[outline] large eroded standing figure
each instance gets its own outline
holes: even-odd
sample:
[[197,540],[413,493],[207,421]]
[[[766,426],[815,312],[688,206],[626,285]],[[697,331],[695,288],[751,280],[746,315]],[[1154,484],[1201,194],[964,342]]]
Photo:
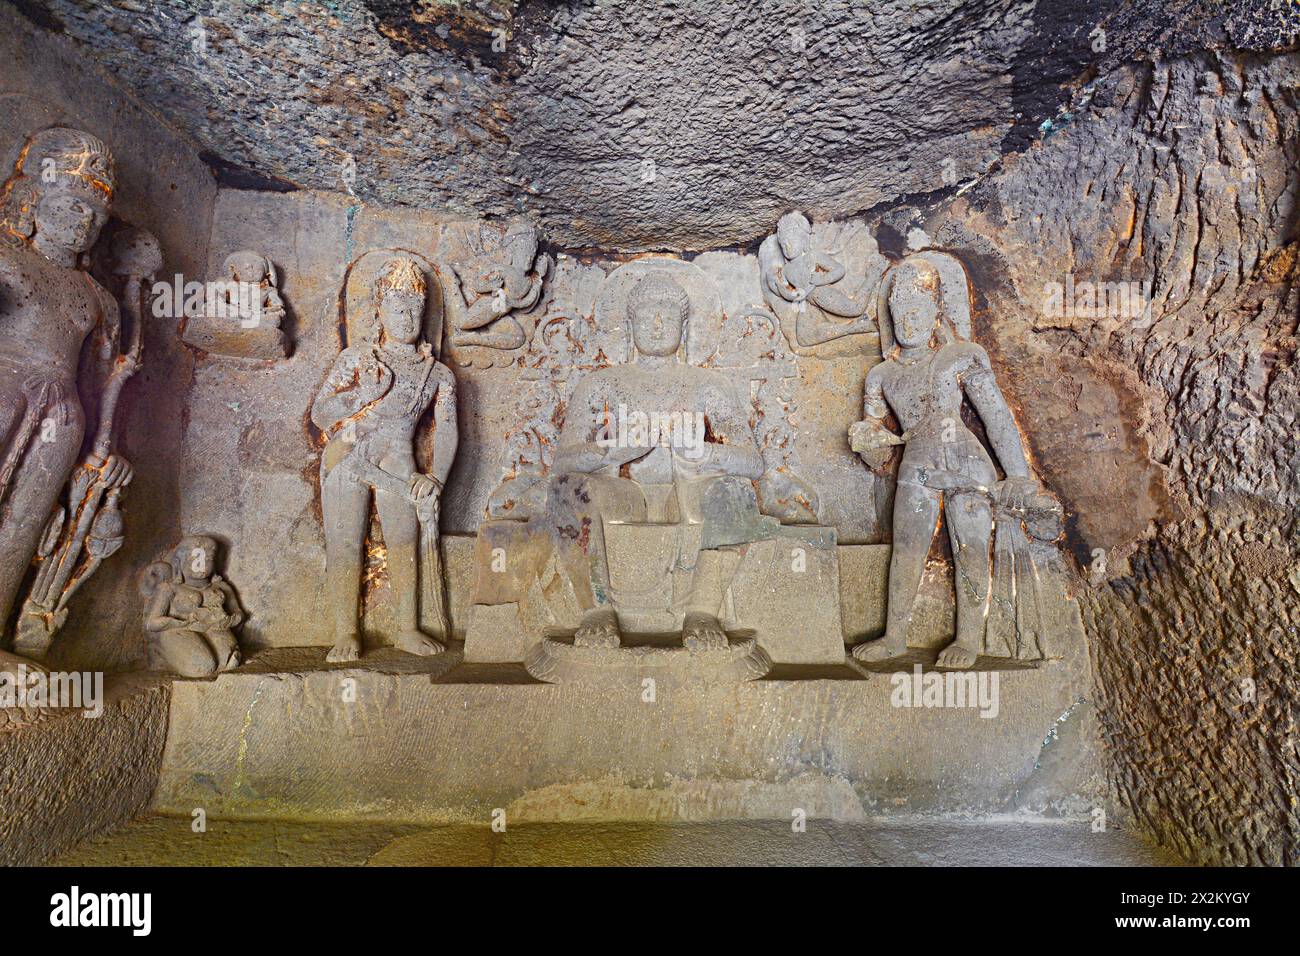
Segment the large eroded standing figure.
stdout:
[[[427,290],[423,275],[414,260],[397,257],[386,263],[374,285],[378,322],[376,341],[350,345],[341,352],[312,406],[312,421],[329,437],[320,468],[326,545],[327,589],[334,634],[329,661],[357,660],[362,648],[359,620],[361,580],[372,493],[384,539],[389,577],[397,602],[398,648],[425,656],[443,651],[443,645],[421,630],[421,613],[434,609],[421,606],[421,599],[440,603],[442,595],[441,566],[437,556],[437,527],[440,498],[456,452],[458,438],[454,378],[450,370],[435,358],[431,344],[421,340]],[[434,404],[435,440],[428,474],[418,471],[414,451],[415,431],[430,404]],[[438,624],[425,622],[425,628],[442,630],[436,637],[448,636],[444,608],[437,607]]]
[[[987,353],[980,345],[954,337],[945,316],[939,271],[927,260],[915,257],[896,265],[888,277],[888,313],[881,316],[882,344],[891,337],[897,342],[897,352],[870,370],[865,383],[864,419],[849,430],[852,447],[872,468],[883,468],[892,445],[906,444],[898,473],[893,518],[893,545],[888,588],[887,628],[883,638],[854,647],[854,657],[867,662],[880,662],[904,655],[913,608],[942,510],[954,555],[957,615],[955,640],[937,657],[940,667],[971,667],[980,653],[989,609],[994,500],[1015,502],[1038,493],[1038,483],[1031,477],[1019,431],[994,377]],[[993,461],[978,438],[962,423],[962,400],[968,399],[980,417],[1006,477],[999,482]],[[903,430],[901,438],[888,430],[882,422],[891,408]]]
[[[115,181],[112,157],[103,143],[91,134],[57,126],[34,134],[27,142],[14,173],[0,195],[0,624],[9,618],[19,588],[48,525],[61,492],[81,454],[86,418],[78,393],[77,380],[83,344],[96,326],[117,322],[116,302],[81,266],[109,217]],[[119,487],[130,480],[130,467],[119,457],[92,451],[85,464],[96,471],[107,487]]]

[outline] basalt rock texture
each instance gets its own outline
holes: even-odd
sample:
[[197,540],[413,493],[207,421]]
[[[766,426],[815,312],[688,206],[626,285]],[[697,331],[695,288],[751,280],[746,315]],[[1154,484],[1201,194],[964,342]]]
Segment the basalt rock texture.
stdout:
[[927,4],[834,2],[801,5],[755,0],[665,3],[655,0],[442,3],[435,0],[346,0],[281,4],[183,0],[108,5],[77,0],[22,0],[16,6],[37,24],[74,38],[143,99],[197,139],[229,185],[347,190],[368,203],[444,206],[461,213],[534,215],[551,241],[572,247],[703,249],[757,241],[783,211],[796,207],[828,217],[854,214],[920,194],[943,192],[988,170],[1004,153],[1025,147],[1061,99],[1061,85],[1094,68],[1142,55],[1222,44],[1269,50],[1295,39],[1285,11],[1260,0],[1224,12],[1213,2],[938,0]]
[[31,865],[63,851],[89,837],[117,828],[146,808],[156,787],[167,731],[170,687],[161,681],[129,677],[108,683],[101,716],[89,718],[76,711],[57,711],[35,724],[22,725],[0,721],[0,865]]
[[1130,570],[1087,597],[1083,603],[1085,619],[1093,630],[1103,732],[1110,743],[1116,794],[1141,827],[1188,858],[1212,865],[1295,865],[1299,825],[1295,795],[1300,784],[1296,710],[1300,612],[1295,555],[1269,535],[1278,525],[1245,508],[1212,511],[1190,523],[1168,527],[1131,562]]
[[[171,320],[152,321],[123,450],[138,466],[120,572],[87,588],[68,628],[65,658],[115,670],[139,662],[133,574],[191,522],[232,539],[232,572],[255,607],[247,633],[259,645],[314,643],[322,564],[315,436],[302,407],[338,346],[339,290],[355,257],[373,247],[436,249],[470,220],[524,212],[538,224],[556,264],[538,319],[558,300],[595,325],[598,285],[634,251],[708,251],[690,265],[719,274],[731,316],[762,306],[755,251],[785,211],[863,223],[888,258],[926,247],[956,254],[972,278],[974,339],[987,348],[1042,479],[1064,502],[1095,686],[1077,657],[1071,683],[1050,688],[1021,673],[1006,678],[1022,715],[1016,752],[953,797],[942,776],[908,760],[919,749],[958,765],[992,729],[906,713],[892,736],[879,730],[890,711],[859,682],[775,679],[740,690],[757,716],[785,690],[846,740],[839,769],[865,804],[879,795],[943,810],[1030,809],[1082,814],[1103,802],[1090,786],[1054,782],[1092,766],[1091,746],[1067,747],[1053,770],[1037,743],[1053,724],[1102,740],[1119,815],[1197,862],[1300,864],[1297,653],[1300,649],[1300,371],[1295,363],[1300,295],[1300,16],[1287,4],[1201,0],[936,0],[928,5],[832,2],[795,10],[759,0],[568,2],[338,0],[319,4],[18,0],[0,11],[0,48],[18,67],[0,78],[0,98],[20,106],[3,125],[5,146],[44,122],[74,121],[120,148],[127,217],[151,227],[189,279],[251,241],[282,267],[298,346],[284,364],[246,367],[185,349]],[[458,717],[469,699],[505,702],[561,756],[609,711],[569,689],[509,686],[373,676],[375,726],[386,717],[432,766],[458,767],[441,793],[405,792],[408,765],[384,764],[391,794],[439,810],[528,797],[539,816],[593,792],[547,789],[591,784],[557,772],[539,786],[515,731],[501,732],[498,790],[482,793],[483,754],[457,749],[482,728]],[[333,677],[311,669],[284,679],[241,674],[211,685],[181,685],[179,714],[220,759],[229,807],[239,813],[340,811],[330,774],[289,780],[290,800],[274,804],[293,754],[275,722],[245,726],[264,681],[285,712],[308,698],[349,746],[358,734],[332,707]],[[799,467],[824,488],[822,521],[859,552],[890,540],[843,433],[859,415],[868,355],[804,361],[793,392],[809,426],[798,435]],[[454,623],[468,594],[470,542],[503,471],[503,438],[520,419],[510,365],[460,369],[462,442],[443,517]],[[718,694],[629,754],[655,773],[658,742],[719,721],[734,699]],[[203,787],[172,745],[162,805],[188,814]],[[727,730],[728,753],[750,759],[753,778],[798,730],[795,712],[772,730],[772,754]],[[162,743],[151,730],[119,813],[140,804]],[[875,633],[880,602],[844,600],[847,636]],[[1125,290],[1116,310],[1074,296],[1101,282]],[[416,721],[383,710],[384,694],[408,684]],[[798,762],[820,773],[826,758],[814,734]],[[80,64],[79,53],[117,76],[128,96]],[[376,789],[365,779],[346,795],[359,813]],[[203,707],[217,687],[240,689],[215,712]],[[587,766],[593,775],[608,763],[602,736]],[[623,717],[635,730],[642,705],[629,701]],[[288,581],[310,583],[284,608]],[[627,795],[610,785],[595,794],[616,803]]]
[[[1193,859],[1224,864],[1297,863],[1296,657],[1300,646],[1300,570],[1296,534],[1300,465],[1295,439],[1300,408],[1297,365],[1298,272],[1297,198],[1300,193],[1300,56],[1201,53],[1147,66],[1123,68],[1083,92],[1070,124],[927,222],[941,244],[966,245],[1009,284],[989,283],[987,328],[1007,361],[1039,465],[1075,513],[1070,541],[1090,580],[1081,601],[1096,664],[1099,712],[1119,800],[1143,826]],[[1127,315],[1047,314],[1048,289],[1069,279],[1144,282],[1151,308]]]

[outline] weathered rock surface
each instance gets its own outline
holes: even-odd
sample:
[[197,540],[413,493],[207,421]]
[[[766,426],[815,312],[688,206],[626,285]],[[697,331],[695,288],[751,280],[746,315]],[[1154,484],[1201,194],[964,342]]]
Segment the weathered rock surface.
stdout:
[[[937,2],[916,12],[835,3],[794,22],[755,1],[706,5],[476,3],[455,14],[441,5],[352,0],[321,6],[23,0],[16,6],[45,31],[65,33],[52,60],[5,47],[20,68],[0,84],[21,106],[4,130],[69,118],[124,146],[124,198],[191,275],[214,257],[256,232],[287,269],[305,347],[279,370],[232,371],[210,356],[190,356],[163,323],[149,330],[151,356],[125,451],[142,466],[133,493],[155,505],[131,512],[125,567],[174,537],[178,518],[225,517],[234,535],[266,538],[244,561],[310,583],[299,609],[258,625],[285,635],[310,632],[320,562],[312,437],[284,393],[308,393],[319,381],[343,269],[362,249],[401,240],[432,249],[450,219],[528,211],[556,245],[605,249],[561,268],[573,288],[590,286],[622,250],[755,245],[790,207],[826,218],[863,214],[887,255],[900,256],[909,241],[954,250],[973,274],[977,338],[991,351],[1041,474],[1071,512],[1070,544],[1090,584],[1079,583],[1097,683],[1094,702],[1052,697],[1024,727],[1065,712],[1096,722],[1107,748],[1113,790],[1128,817],[1195,860],[1224,863],[1298,863],[1297,630],[1300,625],[1298,386],[1300,108],[1296,13],[1262,0],[1222,8],[1210,0],[1044,4],[991,0]],[[801,681],[794,693],[846,738],[844,763],[867,796],[909,777],[925,800],[941,792],[905,755],[918,746],[938,760],[968,758],[963,726],[879,738],[860,685]],[[436,727],[421,756],[481,783],[482,756],[457,749],[482,729],[462,712],[469,698],[494,706],[516,689],[408,680],[415,704],[400,720],[414,737]],[[449,488],[449,520],[470,532],[498,476],[496,442],[513,420],[507,372],[467,373],[466,401],[487,409],[457,466],[479,477]],[[341,189],[353,198],[224,192],[213,217],[214,190],[178,135],[157,148],[147,114],[64,69],[75,42],[197,142],[228,185]],[[859,508],[863,473],[845,451],[841,428],[799,435],[810,478],[837,488],[822,518],[861,541],[881,541],[885,530]],[[68,653],[116,666],[130,664],[138,627],[120,614],[130,575],[83,594]],[[1048,316],[1046,285],[1069,281],[1149,283],[1149,314]],[[861,362],[815,363],[795,387],[826,424],[847,424],[860,408]],[[554,688],[527,688],[520,721],[558,749],[567,725],[605,721],[601,703]],[[322,706],[335,676],[254,677],[237,677]],[[248,701],[222,701],[227,723],[190,729],[227,762]],[[339,811],[325,771],[289,796],[294,812]],[[318,743],[293,751],[270,719],[261,752],[268,780]],[[513,751],[494,768],[503,801],[534,785],[525,758]],[[1050,805],[1056,792],[1027,775],[1016,805]],[[743,690],[755,715],[780,704],[772,682]],[[227,800],[245,810],[262,799],[231,772]],[[250,593],[265,607],[278,582],[250,573]],[[753,256],[711,253],[719,269],[749,270]],[[451,209],[394,215],[361,202]],[[746,738],[726,736],[736,755],[767,757]],[[431,801],[441,807],[485,798],[466,789]],[[819,737],[796,763],[821,771]],[[721,698],[695,704],[702,722],[724,709]],[[192,710],[221,683],[185,690]],[[77,110],[36,106],[36,90]],[[330,732],[369,754],[342,724]],[[881,759],[898,775],[876,788]],[[1059,112],[1060,84],[1080,83]],[[492,49],[493,27],[506,29],[505,49]],[[676,733],[666,716],[655,743]],[[177,809],[194,802],[177,783]]]
[[[1295,439],[1300,408],[1296,331],[1300,310],[1295,223],[1300,182],[1300,57],[1202,53],[1148,66],[1125,68],[1096,83],[1071,123],[928,222],[939,244],[985,251],[985,272],[1008,281],[987,283],[987,328],[1008,367],[1038,463],[1075,513],[1070,541],[1094,584],[1081,597],[1098,677],[1098,710],[1121,802],[1148,829],[1193,858],[1216,863],[1297,863],[1296,668],[1300,598],[1296,518],[1300,497],[1300,460]],[[1045,284],[1077,280],[1150,282],[1149,314],[1063,318],[1044,315]]]
[[154,792],[167,733],[170,692],[166,683],[124,677],[107,685],[102,716],[86,719],[77,711],[46,710],[45,718],[34,724],[6,723],[0,714],[0,865],[32,865],[69,848],[88,837],[119,827],[145,809]]
[[333,865],[404,866],[598,866],[775,865],[924,866],[941,862],[949,865],[1180,866],[1182,861],[1130,833],[1114,830],[1098,834],[1085,823],[1036,822],[1021,818],[958,822],[928,820],[851,823],[817,820],[803,833],[793,833],[787,819],[675,824],[645,822],[520,824],[498,834],[484,824],[451,824],[428,827],[413,824],[293,823],[282,821],[213,821],[205,833],[193,834],[189,817],[146,816],[110,836],[90,841],[51,862],[61,866],[132,865],[312,866]]
[[[671,687],[664,681],[650,700],[640,675],[624,672],[598,686],[536,684],[518,667],[462,664],[456,652],[424,660],[386,650],[366,665],[323,665],[324,650],[271,650],[249,668],[207,681],[176,682],[164,766],[154,805],[159,812],[185,814],[201,806],[214,818],[423,821],[484,820],[499,806],[512,821],[620,819],[696,820],[749,818],[790,819],[792,805],[806,809],[809,818],[858,819],[865,813],[1008,812],[1027,810],[1082,819],[1100,798],[1098,767],[1087,724],[1062,721],[1086,693],[1090,664],[1078,643],[1069,657],[1037,669],[947,676],[972,684],[967,706],[902,706],[894,677],[825,667],[731,686]],[[974,704],[976,679],[984,681],[984,702],[998,680],[997,715]]]
[[1024,147],[1056,109],[1062,83],[1083,75],[1090,64],[1112,64],[1134,56],[1221,44],[1273,50],[1293,40],[1297,26],[1262,0],[1224,12],[1210,2],[939,0],[925,4],[822,2],[803,9],[759,0],[526,3],[486,0],[465,4],[379,0],[278,4],[178,0],[110,5],[69,0],[23,0],[17,6],[38,24],[74,37],[133,91],[197,140],[230,184],[345,189],[367,202],[429,206],[492,215],[528,210],[557,244],[628,249],[704,249],[757,241],[783,211],[797,207],[819,216],[840,217],[952,187],[986,171],[1005,151]]

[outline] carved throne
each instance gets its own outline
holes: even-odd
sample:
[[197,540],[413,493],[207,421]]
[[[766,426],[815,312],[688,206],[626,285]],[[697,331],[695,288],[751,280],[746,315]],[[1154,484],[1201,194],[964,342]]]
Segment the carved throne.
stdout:
[[[728,518],[729,523],[764,528],[760,536],[732,552],[720,621],[737,645],[750,638],[760,653],[732,671],[739,677],[758,677],[772,664],[838,664],[844,661],[835,530],[812,523],[817,509],[816,494],[791,470],[793,428],[784,384],[796,371],[774,320],[759,308],[725,315],[715,283],[700,267],[671,258],[637,259],[609,275],[597,300],[593,317],[561,316],[542,322],[530,349],[531,391],[523,398],[523,425],[510,439],[505,477],[489,505],[490,518],[479,527],[475,555],[475,590],[465,649],[467,662],[526,662],[537,677],[563,679],[538,651],[572,634],[582,613],[545,537],[530,533],[527,520],[544,501],[555,434],[549,427],[582,373],[603,364],[620,364],[631,353],[623,317],[626,292],[647,270],[670,270],[692,299],[686,361],[728,375],[753,404],[751,420],[767,469],[744,506]],[[688,563],[699,547],[702,525],[684,520],[670,485],[641,484],[645,506],[605,509],[603,520],[612,599],[624,635],[623,660],[647,670],[669,634],[679,631],[693,568]]]

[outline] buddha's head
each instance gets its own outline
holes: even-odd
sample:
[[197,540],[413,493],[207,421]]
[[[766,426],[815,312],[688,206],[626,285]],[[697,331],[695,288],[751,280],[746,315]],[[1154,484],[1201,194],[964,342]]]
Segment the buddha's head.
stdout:
[[652,272],[641,278],[633,287],[627,299],[627,313],[631,324],[633,343],[639,354],[655,357],[668,357],[677,353],[685,337],[691,305],[686,291],[667,272]]
[[411,258],[398,257],[389,260],[381,270],[375,284],[378,318],[384,341],[407,345],[416,343],[420,339],[426,300],[427,289],[423,273]]

